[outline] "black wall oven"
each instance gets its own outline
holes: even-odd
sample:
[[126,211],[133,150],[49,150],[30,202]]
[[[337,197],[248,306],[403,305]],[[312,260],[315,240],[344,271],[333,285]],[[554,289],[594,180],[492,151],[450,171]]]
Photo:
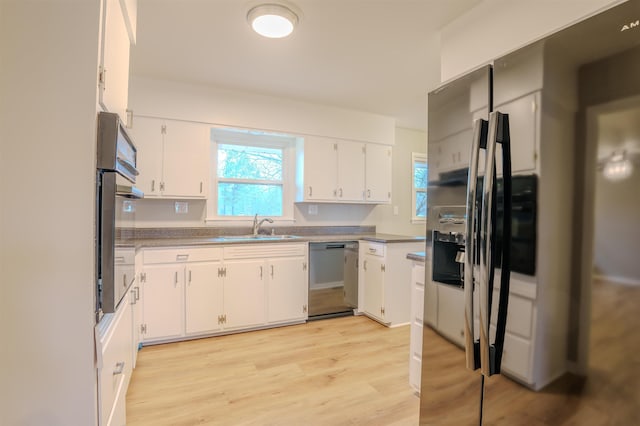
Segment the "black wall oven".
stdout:
[[97,184],[96,197],[97,226],[96,235],[97,242],[96,246],[97,258],[96,273],[96,319],[99,320],[104,313],[114,313],[134,280],[134,267],[135,245],[134,235],[135,221],[135,200],[142,198],[143,194],[134,186],[138,173],[136,169],[137,151],[131,139],[119,119],[117,114],[102,112],[98,116],[97,161],[96,180]]

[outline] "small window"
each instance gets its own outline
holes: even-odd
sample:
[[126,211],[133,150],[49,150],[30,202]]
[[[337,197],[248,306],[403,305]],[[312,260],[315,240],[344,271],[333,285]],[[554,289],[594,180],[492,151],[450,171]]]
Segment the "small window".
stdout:
[[294,138],[239,130],[214,129],[212,149],[215,174],[212,187],[213,209],[216,216],[209,219],[225,219],[258,215],[279,218],[291,215],[292,195],[292,182],[290,170],[294,167],[290,151],[294,145]]
[[412,220],[415,222],[426,222],[427,206],[427,184],[428,170],[426,154],[418,153],[412,153],[413,176],[412,183],[412,201],[413,215]]

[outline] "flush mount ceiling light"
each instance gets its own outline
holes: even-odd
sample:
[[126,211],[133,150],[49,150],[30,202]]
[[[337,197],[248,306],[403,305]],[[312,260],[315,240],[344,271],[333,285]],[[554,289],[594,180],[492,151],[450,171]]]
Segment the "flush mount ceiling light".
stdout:
[[614,152],[609,158],[604,165],[603,172],[604,177],[612,181],[619,181],[625,179],[631,175],[633,167],[632,162],[627,158],[627,154],[624,150],[621,152]]
[[265,37],[272,38],[282,38],[291,34],[295,26],[298,22],[298,15],[286,6],[274,3],[269,3],[256,6],[249,10],[247,17],[248,22],[257,33]]

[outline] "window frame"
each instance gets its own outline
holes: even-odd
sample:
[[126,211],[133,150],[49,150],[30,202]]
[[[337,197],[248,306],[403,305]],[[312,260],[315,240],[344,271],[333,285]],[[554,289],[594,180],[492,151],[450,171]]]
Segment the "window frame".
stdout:
[[[247,221],[247,219],[253,219],[253,215],[235,216],[218,216],[218,181],[226,182],[227,180],[218,178],[218,170],[217,165],[219,144],[234,145],[281,149],[283,154],[282,179],[282,216],[270,216],[275,222],[294,222],[295,174],[295,157],[296,136],[274,134],[261,131],[242,129],[220,128],[211,128],[210,175],[209,196],[207,200],[207,207],[206,222],[224,222]],[[266,183],[262,180],[246,179],[245,183]],[[243,183],[243,179],[230,179],[228,182]]]
[[[425,217],[416,216],[417,198],[418,193],[424,192],[426,198],[427,192],[427,188],[428,184],[423,188],[417,188],[415,185],[415,170],[417,164],[423,164],[427,169],[427,180],[428,178],[428,167],[427,154],[425,153],[412,152],[411,184],[412,192],[412,204],[411,208],[412,214],[412,223],[417,224],[425,224],[427,219],[427,212],[425,212]],[[427,201],[428,204],[428,198]]]

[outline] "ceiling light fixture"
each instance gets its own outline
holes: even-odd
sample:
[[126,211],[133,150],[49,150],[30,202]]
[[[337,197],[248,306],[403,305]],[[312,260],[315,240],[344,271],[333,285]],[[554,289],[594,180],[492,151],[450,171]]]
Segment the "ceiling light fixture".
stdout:
[[609,158],[604,165],[603,172],[604,177],[612,181],[619,181],[627,178],[631,175],[633,167],[632,163],[627,157],[627,153],[624,149],[622,152],[614,152]]
[[298,22],[298,15],[286,6],[274,3],[269,3],[256,6],[249,10],[247,14],[247,19],[253,30],[264,37],[273,38],[282,38],[290,35]]

